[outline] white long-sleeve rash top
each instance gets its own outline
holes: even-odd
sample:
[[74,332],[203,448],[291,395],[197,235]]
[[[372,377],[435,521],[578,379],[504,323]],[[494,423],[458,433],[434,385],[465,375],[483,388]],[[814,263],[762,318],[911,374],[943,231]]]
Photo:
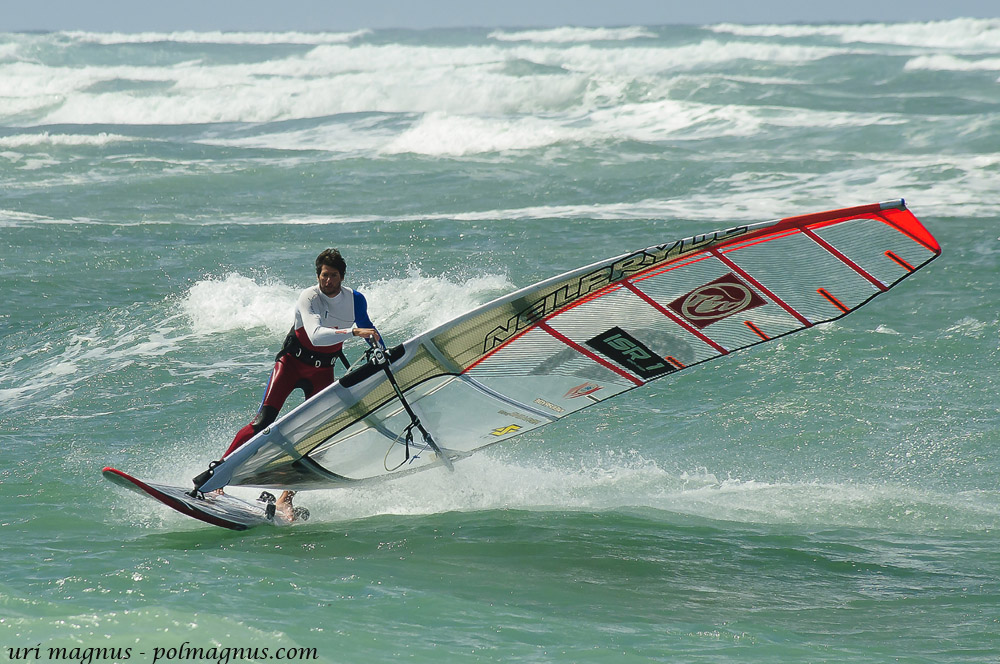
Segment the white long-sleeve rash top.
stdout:
[[341,349],[345,340],[353,338],[353,328],[358,327],[374,327],[367,313],[367,302],[361,293],[347,287],[342,286],[339,294],[333,297],[325,296],[317,285],[301,291],[295,310],[295,333],[300,343],[309,350],[325,353],[336,352]]

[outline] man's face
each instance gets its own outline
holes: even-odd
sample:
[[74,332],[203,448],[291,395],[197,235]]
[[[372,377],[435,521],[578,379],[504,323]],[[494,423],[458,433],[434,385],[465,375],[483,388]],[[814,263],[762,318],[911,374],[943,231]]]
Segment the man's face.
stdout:
[[335,268],[325,265],[323,265],[318,276],[318,282],[321,292],[328,297],[336,296],[340,292],[343,275]]

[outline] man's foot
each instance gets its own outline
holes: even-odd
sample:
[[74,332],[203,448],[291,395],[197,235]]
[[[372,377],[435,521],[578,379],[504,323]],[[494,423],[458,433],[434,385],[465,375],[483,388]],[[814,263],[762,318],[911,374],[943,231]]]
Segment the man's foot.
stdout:
[[292,500],[296,493],[295,491],[283,491],[277,500],[275,505],[277,513],[279,513],[290,522],[296,520],[296,508],[293,507]]

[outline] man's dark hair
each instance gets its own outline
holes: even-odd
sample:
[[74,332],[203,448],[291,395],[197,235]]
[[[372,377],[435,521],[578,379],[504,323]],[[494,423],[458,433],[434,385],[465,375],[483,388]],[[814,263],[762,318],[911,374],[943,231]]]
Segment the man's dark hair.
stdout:
[[324,265],[337,269],[340,273],[342,278],[346,275],[346,262],[337,249],[329,248],[319,254],[315,262],[317,276],[319,275]]

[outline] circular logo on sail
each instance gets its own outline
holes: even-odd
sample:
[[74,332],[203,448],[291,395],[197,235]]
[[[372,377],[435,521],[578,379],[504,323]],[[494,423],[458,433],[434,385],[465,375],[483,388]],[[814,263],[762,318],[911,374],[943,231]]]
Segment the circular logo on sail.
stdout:
[[669,307],[699,329],[734,314],[762,305],[766,303],[755,291],[741,281],[734,274],[730,273],[718,279],[698,287],[670,303]]
[[726,284],[711,284],[703,286],[690,293],[681,304],[682,314],[690,320],[715,320],[742,311],[752,302],[753,294],[749,289],[741,284],[728,283]]

